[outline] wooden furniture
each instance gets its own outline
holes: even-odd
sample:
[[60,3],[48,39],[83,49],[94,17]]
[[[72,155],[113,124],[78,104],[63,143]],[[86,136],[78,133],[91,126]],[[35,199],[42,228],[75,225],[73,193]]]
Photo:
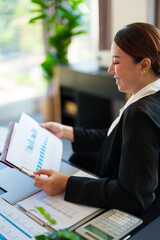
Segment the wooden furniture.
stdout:
[[88,61],[77,64],[66,66],[62,65],[58,67],[58,74],[60,82],[61,92],[61,101],[62,119],[62,123],[67,124],[74,126],[80,126],[90,128],[104,128],[110,125],[113,120],[118,114],[118,109],[124,104],[125,100],[125,94],[119,92],[115,83],[115,80],[113,76],[108,74],[106,69],[101,69],[96,61]]

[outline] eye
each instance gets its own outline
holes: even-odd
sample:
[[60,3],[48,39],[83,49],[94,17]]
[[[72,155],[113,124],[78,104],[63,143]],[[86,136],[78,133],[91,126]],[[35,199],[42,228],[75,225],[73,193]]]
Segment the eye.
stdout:
[[112,64],[116,65],[120,63],[119,62],[115,62]]

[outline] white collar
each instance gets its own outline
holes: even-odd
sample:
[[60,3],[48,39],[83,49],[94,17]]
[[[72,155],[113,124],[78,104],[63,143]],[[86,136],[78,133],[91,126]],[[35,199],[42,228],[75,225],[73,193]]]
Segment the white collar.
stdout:
[[143,97],[153,94],[160,90],[160,79],[157,80],[147,85],[135,94],[130,97],[126,103],[123,108],[121,108],[120,110],[121,112],[121,109],[123,109],[123,111],[131,104],[135,102]]
[[126,103],[119,111],[119,115],[113,122],[110,127],[107,134],[108,137],[114,128],[118,123],[125,109],[130,105],[140,99],[144,97],[155,93],[160,90],[160,79],[157,80],[149,84],[143,88],[135,94],[134,94],[130,97]]

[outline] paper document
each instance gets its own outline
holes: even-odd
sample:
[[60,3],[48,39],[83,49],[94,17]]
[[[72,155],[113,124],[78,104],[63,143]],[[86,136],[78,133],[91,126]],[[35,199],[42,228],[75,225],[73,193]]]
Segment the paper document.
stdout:
[[[56,230],[67,228],[69,228],[75,224],[86,218],[92,214],[95,213],[99,214],[98,213],[103,210],[102,209],[91,207],[90,207],[83,205],[71,203],[64,200],[64,194],[62,194],[50,197],[45,194],[44,192],[40,192],[18,203],[22,208],[32,215],[33,215],[42,220],[47,224],[47,221],[43,218],[41,214],[36,211],[35,206],[39,207],[40,206],[44,208],[51,216],[51,217],[55,219],[57,223],[56,225],[52,225],[51,227]],[[85,173],[81,171],[74,175],[81,176],[91,177],[91,175]]]
[[61,140],[56,137],[56,136],[45,129],[39,126],[37,122],[27,115],[23,113],[19,122],[15,127],[12,136],[10,144],[7,155],[6,160],[19,168],[25,168],[33,171],[41,169],[41,168],[46,169],[51,169],[59,171],[62,154],[62,144]]
[[7,240],[14,240],[12,239],[21,240],[25,240],[34,239],[33,237],[40,234],[47,232],[47,230],[34,221],[23,213],[14,207],[9,204],[1,198],[0,199],[0,239]]

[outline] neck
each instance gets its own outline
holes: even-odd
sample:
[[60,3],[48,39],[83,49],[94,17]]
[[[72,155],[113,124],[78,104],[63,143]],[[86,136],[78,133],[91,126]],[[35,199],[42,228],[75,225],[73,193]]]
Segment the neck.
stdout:
[[154,75],[152,71],[148,71],[148,72],[144,74],[146,75],[141,76],[140,83],[136,90],[132,93],[135,94],[143,88],[153,82],[159,79],[158,78],[158,77]]

